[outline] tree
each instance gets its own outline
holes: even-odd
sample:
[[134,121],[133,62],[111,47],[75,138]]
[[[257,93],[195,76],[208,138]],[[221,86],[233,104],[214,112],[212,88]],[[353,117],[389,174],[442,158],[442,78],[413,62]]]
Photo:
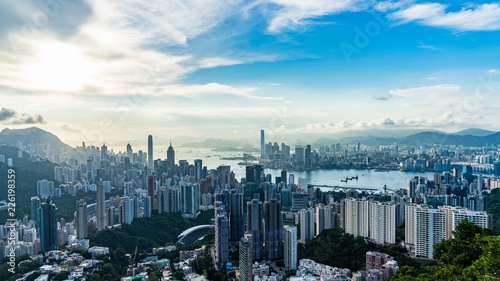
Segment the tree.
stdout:
[[437,259],[440,264],[458,266],[456,267],[463,268],[469,266],[482,255],[481,238],[491,233],[488,231],[466,220],[464,220],[458,224],[454,233],[454,239],[446,240],[434,245],[434,251],[433,258]]

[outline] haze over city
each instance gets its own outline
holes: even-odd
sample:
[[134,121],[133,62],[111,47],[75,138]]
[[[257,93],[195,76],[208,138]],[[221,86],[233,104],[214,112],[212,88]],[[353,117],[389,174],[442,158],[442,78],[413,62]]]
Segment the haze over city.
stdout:
[[1,127],[18,128],[36,125],[57,135],[73,146],[84,140],[95,145],[141,139],[152,133],[165,139],[186,136],[198,137],[249,138],[258,142],[258,131],[263,128],[270,134],[296,137],[299,133],[322,134],[369,129],[413,129],[452,132],[471,127],[478,127],[495,131],[500,130],[498,115],[500,70],[498,54],[500,50],[500,7],[498,3],[483,1],[470,2],[378,1],[217,1],[208,5],[201,1],[150,1],[143,3],[132,1],[0,1],[0,98],[2,102],[0,114]]

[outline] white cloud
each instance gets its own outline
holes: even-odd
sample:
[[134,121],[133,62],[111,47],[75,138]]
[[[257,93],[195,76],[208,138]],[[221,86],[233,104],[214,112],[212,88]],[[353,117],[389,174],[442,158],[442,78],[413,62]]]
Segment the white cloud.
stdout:
[[500,71],[497,69],[492,69],[488,70],[488,73],[492,74],[496,74],[500,73]]
[[307,1],[299,0],[263,0],[249,5],[253,8],[256,7],[261,10],[263,14],[267,17],[269,22],[268,31],[271,33],[279,33],[283,31],[301,29],[305,28],[314,23],[311,19],[316,19],[328,15],[351,11],[358,11],[363,9],[366,5],[360,0],[339,0],[335,1],[327,0],[311,0]]
[[388,91],[391,95],[403,97],[416,97],[420,98],[425,97],[435,97],[447,94],[454,93],[462,88],[458,85],[450,84],[440,84],[442,85],[426,86],[427,87],[407,88],[395,89]]
[[488,4],[474,5],[467,7],[463,7],[460,11],[454,12],[447,12],[448,5],[437,3],[427,3],[425,4],[416,4],[398,11],[391,14],[390,18],[394,20],[398,20],[402,23],[412,22],[414,21],[421,24],[429,26],[446,28],[458,31],[489,31],[500,30],[500,6],[498,3]]

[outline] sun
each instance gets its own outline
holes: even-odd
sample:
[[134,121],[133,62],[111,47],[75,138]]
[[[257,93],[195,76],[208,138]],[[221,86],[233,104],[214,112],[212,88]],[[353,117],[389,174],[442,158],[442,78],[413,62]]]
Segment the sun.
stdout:
[[30,84],[29,86],[40,90],[57,91],[77,91],[81,89],[85,83],[88,66],[83,56],[82,52],[79,48],[69,44],[63,43],[49,43],[38,46],[32,61],[25,64],[23,73],[25,81]]

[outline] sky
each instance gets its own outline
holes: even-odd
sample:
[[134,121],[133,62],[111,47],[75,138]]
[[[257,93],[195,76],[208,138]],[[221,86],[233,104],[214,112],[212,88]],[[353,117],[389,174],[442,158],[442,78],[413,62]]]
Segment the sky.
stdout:
[[113,143],[146,138],[150,134],[166,139],[184,136],[200,137],[245,138],[257,142],[259,130],[264,129],[268,136],[316,134],[328,134],[356,130],[379,129],[430,129],[452,132],[471,127],[500,131],[500,2],[470,1],[268,0],[247,1],[235,0],[204,1],[200,0],[139,0],[34,0],[16,1],[0,0],[0,128],[21,128],[37,126],[53,133],[72,146],[83,141],[90,144]]

